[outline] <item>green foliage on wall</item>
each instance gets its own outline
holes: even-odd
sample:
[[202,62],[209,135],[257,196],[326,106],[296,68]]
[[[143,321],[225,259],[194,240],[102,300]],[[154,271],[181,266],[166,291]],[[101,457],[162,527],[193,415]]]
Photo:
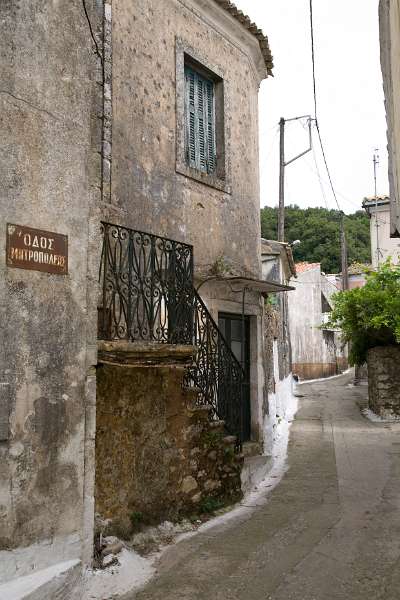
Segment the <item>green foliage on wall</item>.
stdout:
[[[285,216],[285,239],[289,242],[299,239],[302,243],[294,248],[294,257],[295,261],[321,262],[322,271],[326,273],[337,273],[341,271],[340,260],[339,211],[335,210],[330,210],[323,208],[312,208],[302,209],[295,205],[286,207]],[[365,212],[361,210],[345,217],[345,228],[347,237],[349,265],[354,262],[367,263],[371,262],[369,219]],[[262,237],[266,239],[277,239],[277,208],[265,207],[261,210],[261,229]]]
[[368,349],[373,347],[400,344],[400,266],[394,266],[389,259],[376,272],[370,271],[366,277],[366,283],[364,287],[338,293],[333,296],[334,309],[331,313],[329,326],[342,330],[344,341],[351,343],[349,359],[351,364],[361,364],[365,362]]

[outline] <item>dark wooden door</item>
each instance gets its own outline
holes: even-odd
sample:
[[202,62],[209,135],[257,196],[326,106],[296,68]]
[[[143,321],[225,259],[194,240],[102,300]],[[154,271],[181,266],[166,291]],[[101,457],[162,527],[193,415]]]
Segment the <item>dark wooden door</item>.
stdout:
[[[219,313],[218,320],[219,328],[237,360],[241,364],[245,374],[245,379],[243,387],[242,441],[246,441],[250,440],[251,434],[250,388],[250,324],[248,315],[244,317],[244,323],[243,323],[241,314]],[[225,399],[226,403],[230,399]]]

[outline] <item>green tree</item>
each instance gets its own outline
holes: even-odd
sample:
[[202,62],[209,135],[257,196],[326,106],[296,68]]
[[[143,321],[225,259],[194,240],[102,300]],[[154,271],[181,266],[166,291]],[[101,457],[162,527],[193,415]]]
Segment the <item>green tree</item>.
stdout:
[[365,362],[368,349],[376,346],[400,344],[400,266],[394,266],[389,259],[376,271],[368,271],[365,287],[339,292],[333,296],[333,310],[330,316],[330,326],[342,330],[343,341],[351,343],[349,359],[351,364],[361,364]]
[[[285,241],[292,242],[297,239],[301,240],[301,245],[294,247],[294,257],[296,261],[320,262],[322,270],[327,273],[341,272],[340,259],[340,236],[339,231],[340,215],[339,211],[322,208],[310,208],[302,209],[296,205],[289,205],[285,211]],[[351,215],[345,215],[345,228],[348,245],[348,254],[349,262],[369,263],[371,259],[370,248],[370,240],[369,219],[365,212],[361,210]],[[261,210],[261,227],[262,237],[269,239],[277,239],[277,208],[266,207]]]

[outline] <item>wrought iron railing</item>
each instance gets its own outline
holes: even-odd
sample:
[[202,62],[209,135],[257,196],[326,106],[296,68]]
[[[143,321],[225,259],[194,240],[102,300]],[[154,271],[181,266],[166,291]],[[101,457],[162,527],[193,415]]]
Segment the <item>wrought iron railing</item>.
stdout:
[[192,301],[193,279],[193,247],[183,243],[120,226],[102,222],[103,242],[99,278],[102,286],[99,313],[99,337],[108,340],[150,341],[163,343],[184,344],[192,343],[193,329]]
[[186,384],[197,387],[199,391],[198,400],[199,405],[205,404],[211,406],[212,418],[223,420],[228,432],[236,436],[238,448],[243,442],[243,387],[245,383],[245,376],[243,368],[232,352],[215,322],[197,291],[193,289],[193,313],[194,317],[193,336],[193,344],[198,348],[194,363],[189,369],[186,378]]
[[99,303],[99,338],[106,340],[146,341],[176,344],[191,344],[197,347],[196,357],[185,378],[185,385],[198,388],[198,405],[210,405],[212,418],[223,420],[228,432],[237,437],[237,444],[240,448],[243,438],[243,387],[245,383],[244,371],[234,355],[193,284],[193,251],[192,246],[150,234],[102,222],[103,243],[99,276],[102,297]]

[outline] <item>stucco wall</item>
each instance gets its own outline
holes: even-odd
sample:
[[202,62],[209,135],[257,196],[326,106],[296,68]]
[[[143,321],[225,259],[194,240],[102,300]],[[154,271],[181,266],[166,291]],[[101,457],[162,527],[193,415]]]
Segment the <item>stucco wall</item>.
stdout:
[[[194,2],[188,0],[114,0],[113,6],[113,126],[112,205],[107,207],[109,218],[133,227],[194,244],[194,256],[197,269],[208,268],[222,255],[240,271],[248,271],[258,277],[260,267],[259,244],[258,101],[258,88],[261,76],[250,56],[252,51],[259,53],[258,41],[213,0]],[[225,125],[226,187],[231,193],[207,185],[177,172],[177,159],[183,139],[180,127],[182,100],[179,90],[183,80],[182,49],[224,79],[224,119]]]
[[385,97],[385,103],[387,122],[387,135],[388,141],[390,196],[392,201],[391,220],[391,234],[400,237],[400,126],[400,0],[380,0],[379,7],[380,32],[381,64]]
[[[400,239],[390,237],[390,229],[391,225],[390,216],[390,204],[388,203],[387,205],[378,207],[377,212],[373,206],[368,209],[371,214],[370,223],[371,255],[372,257],[372,266],[375,268],[389,257],[397,264],[399,261],[400,247]],[[378,262],[377,247],[377,223],[378,225],[379,255],[379,260]]]
[[293,279],[291,283],[296,289],[288,294],[289,314],[289,325],[291,333],[293,372],[303,379],[310,379],[329,376],[338,373],[338,368],[343,369],[346,364],[346,358],[342,351],[338,334],[333,332],[320,329],[322,321],[321,290],[328,300],[335,287],[325,278],[321,278],[320,267],[315,268],[299,273],[297,279]]
[[[100,86],[95,83],[97,63],[86,18],[81,2],[61,3],[49,1],[13,2],[8,0],[0,4],[1,54],[0,124],[2,144],[0,163],[1,190],[0,265],[0,329],[2,334],[0,351],[1,417],[7,424],[6,439],[0,442],[0,547],[0,575],[10,578],[39,565],[43,567],[63,559],[82,557],[82,537],[91,537],[91,528],[84,528],[84,496],[90,486],[90,455],[84,470],[84,446],[90,450],[90,434],[85,427],[85,415],[92,410],[94,399],[93,375],[89,367],[95,363],[95,352],[96,320],[95,305],[87,294],[87,282],[93,275],[88,254],[89,238],[93,239],[90,205],[100,187],[99,155],[100,123],[96,113]],[[56,275],[5,267],[6,222],[39,228],[68,235],[69,275]],[[6,550],[37,543],[31,561],[11,559]],[[95,30],[98,15],[90,9]],[[41,560],[42,549],[46,558]]]

